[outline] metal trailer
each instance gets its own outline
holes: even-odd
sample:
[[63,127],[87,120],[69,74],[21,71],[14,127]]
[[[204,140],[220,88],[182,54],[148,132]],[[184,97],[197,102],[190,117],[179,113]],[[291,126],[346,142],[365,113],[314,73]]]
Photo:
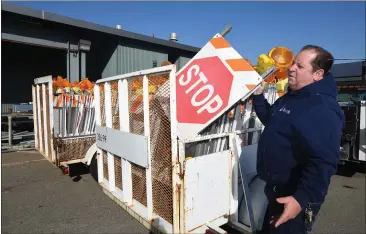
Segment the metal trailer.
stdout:
[[[256,143],[263,127],[257,119],[248,99],[260,82],[236,104],[221,115],[224,122],[213,122],[199,136],[180,139],[177,116],[176,69],[175,64],[101,79],[97,81],[94,89],[95,97],[98,180],[105,193],[146,227],[155,233],[203,233],[208,230],[215,233],[226,233],[220,226],[227,224],[242,232],[254,233],[261,228],[267,205],[264,193],[264,183],[256,175]],[[267,90],[267,99],[274,101],[277,94],[274,88]],[[200,154],[187,153],[191,150],[196,153],[199,148]],[[273,72],[273,67],[264,77]],[[246,111],[242,112],[243,106]],[[138,82],[140,87],[136,88]]]
[[341,106],[345,115],[345,127],[343,131],[342,140],[340,150],[341,155],[341,159],[340,163],[344,164],[344,163],[348,161],[359,162],[366,162],[366,101],[358,100],[353,103],[340,103]]
[[344,164],[347,162],[366,163],[366,85],[366,61],[360,61],[362,62],[357,62],[341,64],[334,64],[333,73],[335,75],[338,88],[338,101],[345,115],[345,127],[343,131],[340,150],[341,156],[339,164]]
[[[79,102],[76,107],[69,104],[65,100],[65,96],[54,96],[52,88],[52,75],[35,79],[32,88],[33,110],[35,141],[35,148],[47,159],[55,165],[63,169],[64,174],[69,174],[69,164],[82,163],[90,165],[92,158],[96,155],[95,132],[94,109],[92,104],[94,101],[90,98],[90,104]],[[58,106],[54,105],[54,98],[57,102],[57,98],[64,98],[60,101],[65,105]],[[77,122],[80,127],[75,129]]]

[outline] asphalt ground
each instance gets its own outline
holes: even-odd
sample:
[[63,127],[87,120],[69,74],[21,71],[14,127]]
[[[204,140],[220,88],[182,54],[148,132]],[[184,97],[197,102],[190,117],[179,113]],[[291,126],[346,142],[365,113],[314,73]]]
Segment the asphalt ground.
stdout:
[[[121,208],[117,204],[104,194],[101,188],[88,172],[81,167],[76,170],[81,173],[81,177],[71,177],[63,175],[60,169],[54,166],[43,158],[37,151],[22,151],[2,154],[2,184],[1,225],[2,233],[150,233],[147,229]],[[332,180],[326,201],[319,214],[312,233],[317,234],[329,233],[336,234],[357,234],[366,233],[365,225],[366,221],[365,204],[365,189],[366,183],[364,165],[352,165],[341,166],[339,172]],[[226,229],[231,233],[239,233],[230,229]]]
[[1,187],[2,191],[1,224],[2,233],[150,233],[147,229],[126,212],[112,200],[104,194],[101,188],[90,174],[84,174],[77,178],[72,178],[63,174],[59,168],[54,166],[43,158],[39,153],[32,151],[25,151],[2,154],[2,182]]
[[[366,200],[365,189],[366,185],[365,172],[365,164],[350,163],[348,164],[339,166],[337,174],[331,178],[331,182],[326,199],[317,217],[312,230],[309,234],[366,234],[366,214],[365,210],[366,206]],[[229,231],[230,234],[238,234],[240,233],[230,227],[224,228]]]

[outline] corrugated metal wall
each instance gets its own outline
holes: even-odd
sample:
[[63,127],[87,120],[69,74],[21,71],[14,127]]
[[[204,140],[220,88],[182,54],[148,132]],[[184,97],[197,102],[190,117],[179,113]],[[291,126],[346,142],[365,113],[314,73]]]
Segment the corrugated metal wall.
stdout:
[[136,48],[132,48],[127,46],[119,45],[119,56],[118,58],[120,62],[121,68],[120,68],[122,73],[134,72],[135,71],[152,68],[155,60],[158,68],[162,62],[168,60],[168,53],[154,51]]
[[104,78],[117,75],[118,74],[118,70],[117,63],[118,65],[117,54],[117,46],[116,48],[111,56],[102,73],[102,78]]
[[140,70],[152,68],[155,62],[157,67],[164,61],[168,60],[168,53],[163,51],[161,52],[157,51],[157,49],[147,48],[142,49],[137,42],[136,46],[118,45],[115,50],[106,66],[103,71],[102,76],[103,78],[119,74],[123,74]]
[[191,58],[186,56],[180,56],[177,60],[175,64],[176,64],[177,68],[178,71],[186,65],[193,57],[193,55]]

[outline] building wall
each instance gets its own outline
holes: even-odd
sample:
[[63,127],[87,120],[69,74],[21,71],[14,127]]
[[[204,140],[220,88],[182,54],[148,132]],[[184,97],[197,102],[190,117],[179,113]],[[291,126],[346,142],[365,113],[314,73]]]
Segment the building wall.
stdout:
[[110,56],[109,60],[104,69],[102,75],[103,78],[113,76],[115,75],[128,73],[160,66],[163,61],[169,61],[173,63],[177,66],[177,70],[179,70],[191,60],[195,54],[193,52],[192,54],[184,53],[174,50],[152,45],[144,44],[137,41],[132,41],[124,40],[116,43],[115,48],[113,52]]
[[118,67],[117,69],[118,63],[117,57],[118,52],[116,48],[115,49],[111,55],[111,56],[108,61],[102,72],[102,77],[100,78],[104,78],[117,75],[118,73]]
[[55,77],[59,75],[66,77],[67,70],[66,63],[67,52],[63,50],[52,49],[44,47],[28,45],[3,41],[1,43],[1,51],[2,59],[1,63],[2,67],[1,76],[2,80],[1,93],[2,103],[10,104],[13,103],[26,103],[32,101],[32,84],[34,84],[34,79],[40,77],[51,75]]
[[180,56],[177,60],[175,64],[177,65],[177,71],[178,71],[184,67],[193,57],[193,54],[192,57],[186,56]]
[[[79,80],[79,73],[80,67],[79,58],[79,54],[76,54],[76,58],[72,53],[66,54],[67,50],[77,48],[78,40],[79,40],[77,35],[73,35],[67,31],[68,27],[64,25],[62,26],[49,22],[24,16],[13,14],[6,12],[2,12],[2,42],[13,42],[17,44],[21,44],[28,51],[31,46],[35,47],[47,48],[57,53],[62,50],[66,55],[63,59],[63,66],[67,69],[66,73],[60,74],[67,78],[71,81],[75,81]],[[33,59],[30,61],[35,64],[29,67],[36,69],[42,70],[45,65],[40,60],[39,62],[37,57],[41,57],[38,52],[32,52]],[[23,54],[29,52],[23,51],[19,53],[15,53],[15,56],[19,57],[19,64],[22,59]],[[47,60],[47,64],[54,64],[54,59],[52,55]],[[51,74],[61,72],[60,70],[56,70]],[[26,65],[20,64],[19,66],[28,66]],[[9,47],[8,44],[4,47]]]
[[120,42],[116,47],[116,48],[111,56],[102,73],[102,78],[122,74],[133,72],[140,70],[152,68],[155,66],[159,67],[162,62],[168,60],[168,53],[162,49],[158,48],[154,48],[153,46],[143,45],[138,42]]
[[41,19],[23,16],[2,11],[2,54],[3,58],[2,63],[3,67],[2,76],[2,93],[3,103],[31,102],[31,85],[36,77],[48,75],[56,76],[60,75],[70,81],[77,81],[84,77],[81,66],[85,63],[80,63],[80,53],[67,53],[68,49],[76,50],[79,39],[91,40],[91,50],[86,53],[86,72],[85,76],[94,81],[107,77],[160,66],[163,61],[169,61],[176,64],[179,71],[194,55],[193,53],[160,45],[156,45],[136,40],[122,38],[117,36],[82,28],[70,27],[69,25],[46,21]]
[[154,51],[151,47],[141,48],[135,48],[131,46],[127,45],[119,45],[118,50],[119,48],[119,56],[118,58],[121,66],[120,70],[122,73],[126,73],[151,68],[156,66],[159,67],[162,62],[168,60],[168,53],[161,51]]

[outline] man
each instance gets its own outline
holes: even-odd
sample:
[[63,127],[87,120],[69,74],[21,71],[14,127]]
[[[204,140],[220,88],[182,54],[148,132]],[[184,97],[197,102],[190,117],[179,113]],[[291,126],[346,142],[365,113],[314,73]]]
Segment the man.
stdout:
[[293,64],[288,70],[288,92],[270,106],[263,95],[265,83],[254,93],[253,104],[258,117],[265,127],[258,144],[258,151],[257,168],[260,178],[266,182],[265,193],[269,201],[268,210],[268,220],[264,221],[263,233],[281,233],[302,234],[310,231],[315,218],[326,196],[331,177],[336,173],[342,130],[344,126],[343,112],[337,102],[337,87],[333,76],[329,71],[333,64],[333,56],[321,47],[309,45],[304,47],[296,56]]

